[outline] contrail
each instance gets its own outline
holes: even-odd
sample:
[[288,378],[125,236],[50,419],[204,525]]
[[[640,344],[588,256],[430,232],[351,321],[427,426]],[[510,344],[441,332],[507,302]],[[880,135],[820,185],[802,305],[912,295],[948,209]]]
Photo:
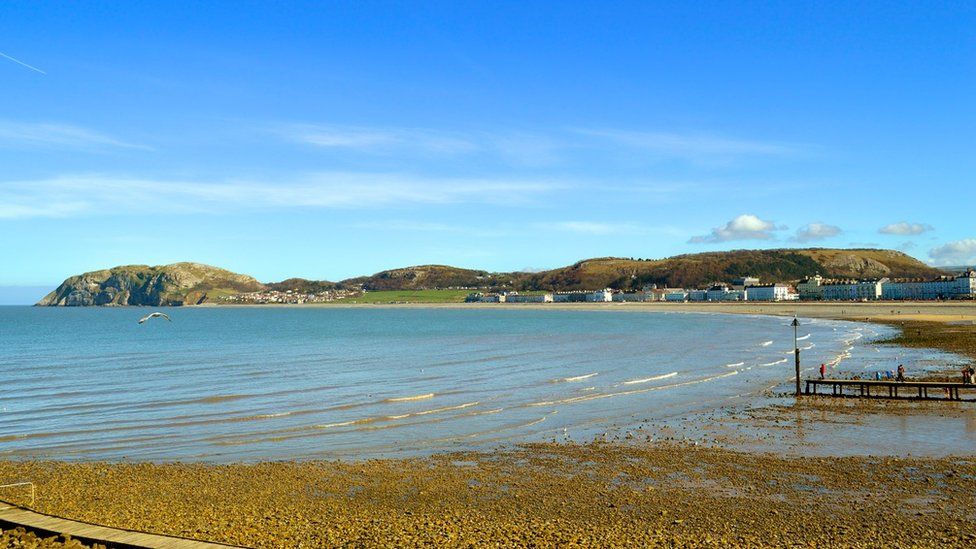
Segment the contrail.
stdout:
[[46,72],[21,61],[2,52],[0,52],[0,56],[1,56],[7,59],[25,67],[36,72],[46,75]]

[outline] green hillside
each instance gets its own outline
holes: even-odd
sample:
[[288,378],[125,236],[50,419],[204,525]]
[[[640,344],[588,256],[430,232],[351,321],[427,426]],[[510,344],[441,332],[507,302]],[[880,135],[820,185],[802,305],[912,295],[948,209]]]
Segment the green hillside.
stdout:
[[492,273],[481,270],[473,270],[441,265],[423,265],[383,271],[374,275],[342,281],[345,285],[361,284],[366,291],[395,290],[413,290],[459,288],[512,288],[524,277],[524,273]]
[[561,290],[594,289],[606,287],[622,289],[637,288],[650,283],[672,287],[698,287],[740,276],[755,276],[768,281],[793,281],[816,273],[833,278],[932,277],[943,273],[901,252],[875,249],[812,249],[740,250],[681,255],[663,259],[599,258],[584,260],[569,266],[536,273],[496,273],[436,265],[421,266],[385,271],[372,276],[343,281],[346,285],[361,284],[366,290],[407,290],[463,287],[468,288],[530,290]]

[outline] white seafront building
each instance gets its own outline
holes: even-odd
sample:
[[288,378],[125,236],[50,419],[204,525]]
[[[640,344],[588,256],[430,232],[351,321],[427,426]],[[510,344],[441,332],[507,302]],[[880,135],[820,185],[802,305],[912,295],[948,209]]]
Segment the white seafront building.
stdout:
[[882,285],[882,298],[888,300],[926,300],[972,298],[976,297],[976,270],[969,269],[965,274],[957,276],[941,276],[932,280],[887,280]]
[[804,279],[797,283],[796,288],[800,300],[817,300],[822,299],[822,287],[825,280],[821,275],[817,274],[815,275]]
[[665,292],[663,300],[667,302],[681,302],[685,301],[689,299],[689,292],[682,289],[671,289]]
[[745,290],[735,290],[724,284],[720,284],[710,287],[706,292],[706,301],[741,301],[745,300]]
[[780,283],[768,284],[750,286],[745,289],[745,300],[750,301],[790,301],[799,299],[799,295],[789,285]]
[[549,303],[553,302],[553,294],[550,293],[526,295],[515,293],[509,293],[505,295],[505,303]]
[[618,291],[613,293],[612,297],[612,301],[617,302],[649,302],[664,301],[668,289],[658,289],[656,285],[646,285],[639,291]]
[[612,302],[641,302],[654,301],[654,295],[646,292],[614,292],[612,295]]
[[613,291],[607,287],[606,289],[598,290],[592,292],[586,295],[586,301],[593,302],[609,302],[613,301]]
[[473,293],[468,295],[465,301],[471,303],[546,303],[553,302],[553,294],[551,293],[525,295],[517,292],[503,292],[501,293]]
[[563,292],[556,292],[553,296],[553,301],[558,303],[575,302],[584,302],[589,294],[588,292],[580,291],[567,291]]
[[[942,276],[929,280],[920,279],[836,280],[826,279],[818,274],[804,279],[796,284],[796,288],[784,283],[754,284],[742,290],[735,289],[726,284],[716,284],[707,289],[658,288],[653,285],[647,285],[640,291],[620,291],[607,288],[594,291],[581,290],[529,295],[522,295],[517,292],[485,293],[471,293],[465,301],[472,302],[528,303],[569,302],[651,302],[656,301],[679,302],[780,301],[809,300],[842,301],[899,300],[927,300],[976,299],[976,270],[970,269],[963,274],[955,276]],[[752,277],[741,277],[738,282],[758,280]]]
[[708,291],[699,289],[692,289],[688,291],[687,296],[688,301],[692,301],[696,302],[708,300]]
[[733,279],[731,285],[733,289],[743,291],[752,286],[760,286],[760,279],[756,277],[748,276],[744,276],[742,277],[738,277]]
[[821,287],[821,299],[825,300],[844,301],[851,301],[876,300],[880,298],[882,285],[888,279],[882,279],[878,280],[852,280],[824,281]]

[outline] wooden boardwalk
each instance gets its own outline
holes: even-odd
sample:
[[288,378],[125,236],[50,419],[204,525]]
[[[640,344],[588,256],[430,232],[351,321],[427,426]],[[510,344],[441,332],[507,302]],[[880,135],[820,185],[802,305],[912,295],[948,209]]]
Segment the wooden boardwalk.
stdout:
[[[951,400],[957,401],[962,400],[959,390],[968,390],[971,396],[976,390],[976,385],[945,381],[903,381],[881,380],[821,379],[806,379],[805,394],[828,394],[818,392],[820,386],[829,387],[831,396],[853,396],[877,398],[897,398]],[[855,389],[853,395],[844,391],[849,388]]]
[[114,528],[61,518],[33,511],[0,501],[0,528],[7,529],[22,527],[42,537],[47,537],[66,534],[86,544],[101,544],[111,549],[130,549],[141,548],[168,549],[224,549],[228,547],[239,547],[226,544],[216,543]]

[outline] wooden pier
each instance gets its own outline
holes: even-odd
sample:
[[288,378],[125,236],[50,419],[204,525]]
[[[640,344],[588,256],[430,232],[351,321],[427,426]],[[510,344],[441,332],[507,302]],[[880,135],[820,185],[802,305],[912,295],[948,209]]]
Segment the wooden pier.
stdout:
[[[825,394],[818,391],[820,386],[829,387],[831,396],[852,396],[870,398],[896,398],[962,401],[960,390],[976,392],[976,385],[945,381],[907,381],[879,380],[827,379],[807,379],[804,394],[810,395]],[[853,389],[852,394],[844,391],[849,388]],[[976,400],[976,398],[969,398],[968,400]]]
[[47,537],[68,534],[73,538],[88,544],[100,544],[110,549],[140,549],[144,548],[165,549],[224,549],[235,546],[224,544],[108,527],[66,519],[33,511],[0,501],[0,528],[9,529],[21,527],[41,537]]

